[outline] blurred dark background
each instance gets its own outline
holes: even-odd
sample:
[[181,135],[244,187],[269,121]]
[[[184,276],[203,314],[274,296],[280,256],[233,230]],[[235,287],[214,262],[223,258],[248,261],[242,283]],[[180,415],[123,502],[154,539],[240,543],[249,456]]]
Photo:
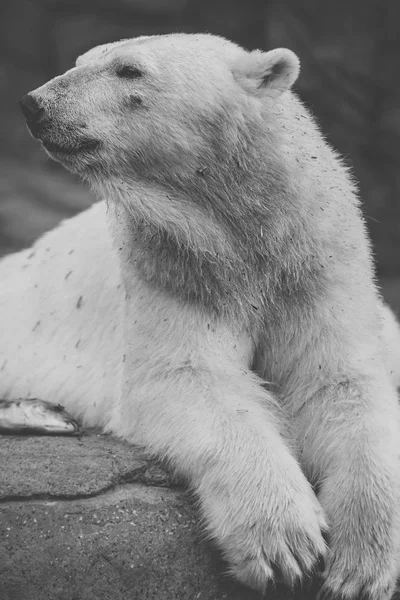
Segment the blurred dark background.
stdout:
[[360,183],[366,218],[375,246],[378,273],[391,295],[390,285],[397,287],[400,304],[400,250],[400,0],[222,0],[3,0],[0,9],[0,101],[1,105],[0,144],[0,254],[28,245],[43,231],[52,227],[62,218],[72,215],[92,202],[89,192],[59,166],[48,159],[27,132],[17,102],[22,95],[72,66],[77,55],[97,44],[138,35],[179,31],[221,34],[249,48],[289,47],[300,56],[303,71],[295,89],[317,117],[329,141],[346,157]]

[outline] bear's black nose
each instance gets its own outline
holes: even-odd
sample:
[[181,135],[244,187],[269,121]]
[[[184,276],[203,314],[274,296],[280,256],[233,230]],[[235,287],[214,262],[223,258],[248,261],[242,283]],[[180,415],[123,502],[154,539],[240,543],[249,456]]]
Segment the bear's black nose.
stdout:
[[24,114],[24,115],[28,122],[36,122],[39,118],[44,112],[44,108],[40,107],[36,99],[31,95],[27,93],[20,101],[20,105]]

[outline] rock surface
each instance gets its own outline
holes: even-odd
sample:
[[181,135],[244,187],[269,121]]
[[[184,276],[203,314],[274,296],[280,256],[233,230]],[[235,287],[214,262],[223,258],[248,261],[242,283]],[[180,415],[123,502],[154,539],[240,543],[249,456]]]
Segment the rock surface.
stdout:
[[218,555],[202,537],[193,501],[183,489],[176,486],[164,487],[170,482],[167,474],[147,459],[141,450],[107,436],[93,434],[80,437],[0,437],[0,600],[254,600],[260,597],[223,575],[225,565],[221,564]]

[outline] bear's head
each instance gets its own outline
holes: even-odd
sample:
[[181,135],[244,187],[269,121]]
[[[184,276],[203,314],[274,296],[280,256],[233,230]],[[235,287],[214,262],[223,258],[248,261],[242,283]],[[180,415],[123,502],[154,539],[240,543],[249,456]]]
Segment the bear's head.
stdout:
[[[281,133],[291,129],[287,122],[288,106],[297,102],[289,90],[299,74],[299,61],[294,53],[286,49],[249,52],[223,38],[210,35],[173,34],[137,38],[100,46],[79,57],[75,67],[25,96],[21,103],[30,130],[51,156],[82,176],[104,197],[122,201],[136,223],[136,236],[147,257],[143,264],[147,278],[165,276],[165,285],[171,285],[173,277],[162,261],[168,256],[180,286],[183,272],[195,273],[192,296],[198,296],[208,273],[207,293],[218,296],[219,278],[223,287],[235,278],[228,273],[241,273],[252,287],[255,274],[266,257],[273,262],[275,249],[280,242],[292,251],[296,261],[302,262],[301,252],[290,240],[299,221],[289,227],[283,225],[291,205],[292,175],[283,156],[293,141],[282,143]],[[224,271],[220,277],[215,269]]]
[[21,102],[31,132],[43,145],[50,155],[70,169],[85,175],[127,177],[159,177],[161,172],[173,171],[182,178],[191,177],[212,165],[223,161],[226,154],[234,154],[238,145],[245,144],[252,127],[257,127],[257,104],[267,97],[273,101],[294,83],[300,67],[297,57],[289,50],[279,49],[264,53],[259,51],[249,52],[222,38],[216,36],[175,34],[162,36],[141,37],[96,47],[79,58],[75,67],[27,95]]

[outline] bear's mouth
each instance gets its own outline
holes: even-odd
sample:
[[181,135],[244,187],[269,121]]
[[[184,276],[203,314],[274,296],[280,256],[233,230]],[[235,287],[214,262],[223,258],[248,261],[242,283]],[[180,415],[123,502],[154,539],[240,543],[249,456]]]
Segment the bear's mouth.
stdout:
[[44,147],[47,151],[53,154],[72,155],[83,152],[90,152],[95,150],[100,144],[100,140],[90,139],[89,138],[80,141],[72,145],[65,145],[51,141],[47,140],[41,140]]

